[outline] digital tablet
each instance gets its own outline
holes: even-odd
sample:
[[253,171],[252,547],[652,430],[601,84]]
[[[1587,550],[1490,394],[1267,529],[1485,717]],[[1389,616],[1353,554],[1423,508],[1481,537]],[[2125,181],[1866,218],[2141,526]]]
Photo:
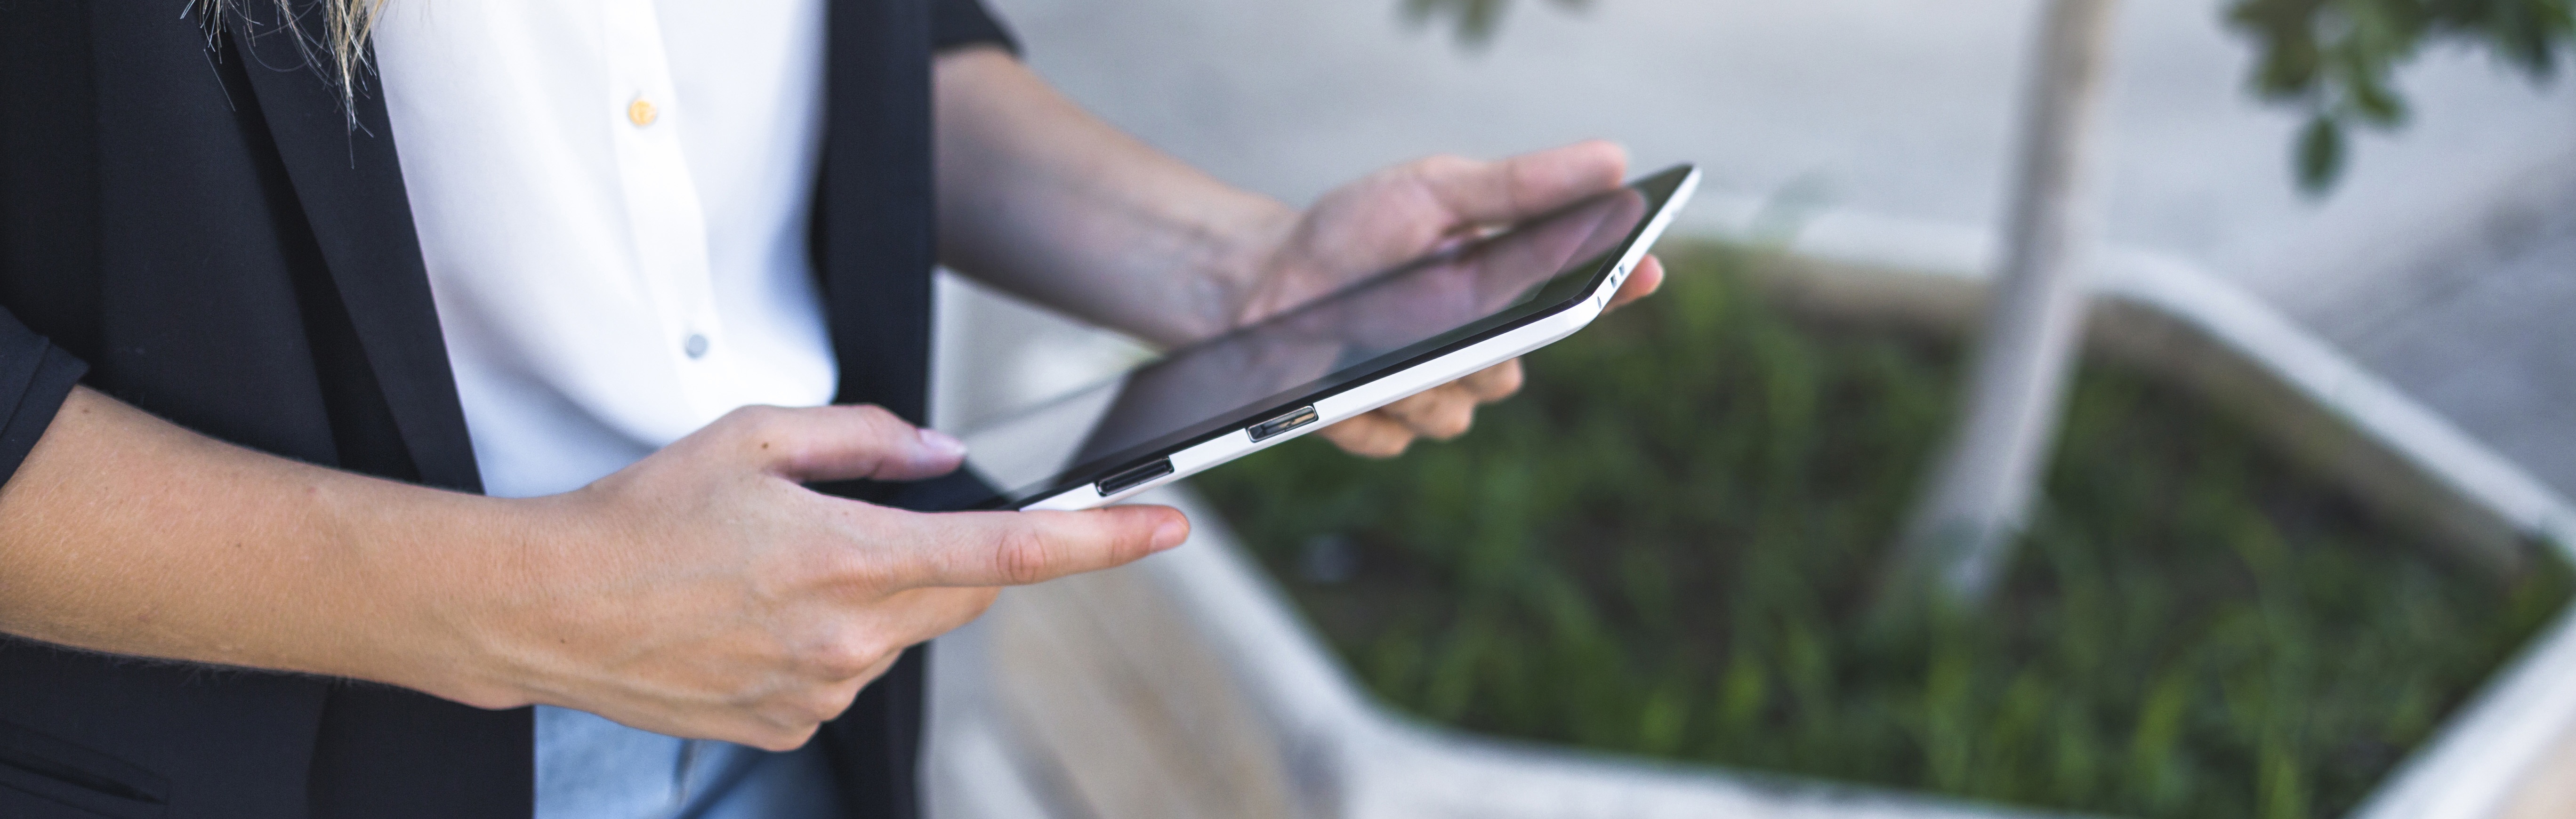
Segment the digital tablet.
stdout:
[[998,493],[973,508],[1076,510],[1102,506],[1358,415],[1564,339],[1595,319],[1696,187],[1699,172],[1683,164],[1438,255],[1365,279],[1294,309],[1224,335],[1183,348],[1105,382],[961,434],[969,449],[965,467]]

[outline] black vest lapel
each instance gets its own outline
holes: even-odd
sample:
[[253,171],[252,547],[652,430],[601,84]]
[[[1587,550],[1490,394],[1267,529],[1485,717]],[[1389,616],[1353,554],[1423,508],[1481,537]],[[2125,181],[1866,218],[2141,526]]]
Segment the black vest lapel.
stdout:
[[[224,32],[248,82],[257,107],[275,144],[347,322],[311,321],[318,347],[354,337],[417,478],[429,485],[479,492],[480,483],[429,286],[385,109],[371,82],[356,93],[354,126],[334,88],[306,62],[306,52],[277,23],[274,5],[248,1]],[[314,737],[306,806],[312,819],[407,819],[411,817],[527,817],[534,803],[532,721],[530,710],[485,711],[400,688],[342,681],[330,686]],[[292,11],[308,33],[321,30],[315,0],[293,0]],[[351,441],[342,440],[342,466],[366,467],[352,461]]]
[[[916,423],[926,422],[930,338],[930,284],[934,264],[930,77],[931,19],[923,0],[830,0],[825,78],[826,134],[813,232],[815,259],[840,378],[836,402],[878,404]],[[860,694],[853,706],[820,734],[836,762],[846,816],[856,819],[912,819],[918,815],[918,760],[923,724],[923,652],[919,646]],[[881,499],[897,486],[850,482],[823,491]]]
[[[352,122],[336,90],[307,63],[307,47],[320,60],[321,46],[301,43],[278,23],[276,7],[265,3],[243,3],[227,28],[306,217],[398,431],[423,484],[479,492],[479,477],[443,342],[385,108],[369,76],[362,72]],[[321,32],[321,13],[315,0],[294,0],[292,8],[308,37]]]

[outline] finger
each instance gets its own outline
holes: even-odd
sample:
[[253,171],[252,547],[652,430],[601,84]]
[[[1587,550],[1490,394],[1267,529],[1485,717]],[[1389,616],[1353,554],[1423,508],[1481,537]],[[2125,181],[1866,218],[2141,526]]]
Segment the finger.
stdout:
[[1178,510],[1162,506],[1130,505],[1076,512],[972,512],[904,515],[915,526],[908,539],[911,548],[895,572],[898,585],[906,587],[983,587],[1031,584],[1063,576],[1115,567],[1181,544],[1187,537],[1191,524]]
[[954,471],[963,460],[965,445],[944,433],[913,426],[891,412],[873,405],[785,409],[773,407],[748,407],[731,413],[719,421],[739,437],[736,445],[776,473],[798,481],[827,481],[866,478],[882,480],[911,480],[934,477]]
[[773,752],[792,750],[803,745],[814,728],[837,718],[848,709],[860,692],[901,660],[902,651],[889,652],[859,673],[780,696],[765,709],[764,719],[776,725],[781,736],[793,738],[787,748],[763,747]]
[[1517,392],[1524,383],[1524,375],[1519,359],[1512,359],[1471,374],[1454,383],[1469,393],[1479,402],[1488,403],[1505,398]]
[[1406,425],[1379,412],[1372,412],[1338,422],[1323,429],[1319,433],[1347,452],[1358,456],[1372,458],[1391,458],[1403,453],[1416,436]]
[[1437,440],[1449,440],[1465,433],[1472,424],[1474,410],[1478,403],[1476,397],[1464,387],[1453,383],[1431,389],[1391,404],[1381,410],[1402,423],[1415,434]]
[[990,607],[1000,589],[996,587],[954,586],[934,586],[907,589],[878,601],[872,607],[882,612],[891,612],[895,615],[877,626],[899,645],[906,647],[931,640],[977,619]]
[[885,653],[854,673],[832,679],[813,686],[781,693],[765,700],[753,711],[760,726],[756,735],[732,740],[773,752],[793,751],[804,746],[821,725],[838,718],[853,704],[858,694],[900,661],[904,651],[896,650]]
[[822,720],[805,720],[797,716],[765,716],[758,718],[758,726],[748,733],[711,737],[750,746],[774,753],[794,751],[806,745],[819,730]]
[[979,617],[992,603],[999,589],[987,587],[926,587],[905,589],[865,601],[854,609],[865,616],[839,620],[837,629],[820,634],[815,642],[798,648],[796,670],[802,677],[824,684],[871,677],[882,671],[885,664],[908,648],[936,638]]
[[1613,296],[1607,309],[1615,309],[1651,294],[1659,288],[1665,277],[1665,271],[1659,259],[1651,254],[1643,259]]
[[1566,205],[1578,199],[1618,187],[1626,171],[1626,151],[1611,141],[1593,140],[1491,162],[1455,160],[1418,163],[1418,179],[1446,207],[1468,222],[1496,224],[1518,221]]
[[796,716],[810,719],[819,724],[836,719],[847,710],[861,691],[889,671],[903,656],[902,650],[887,654],[860,673],[844,679],[831,682],[810,693],[809,703]]

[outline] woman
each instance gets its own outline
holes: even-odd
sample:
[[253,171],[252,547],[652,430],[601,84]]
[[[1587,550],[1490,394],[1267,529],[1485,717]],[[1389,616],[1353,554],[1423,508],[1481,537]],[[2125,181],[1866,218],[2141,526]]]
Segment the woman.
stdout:
[[[949,474],[962,453],[954,439],[922,429],[933,263],[1165,344],[1215,333],[1471,231],[1617,185],[1622,157],[1598,142],[1496,163],[1430,159],[1361,179],[1301,213],[1208,179],[1083,115],[1013,59],[1006,35],[974,0],[250,0],[234,7],[24,0],[0,6],[0,506],[0,633],[0,710],[0,814],[15,816],[912,816],[922,642],[979,614],[999,586],[1117,565],[1182,541],[1188,526],[1173,509],[1132,507],[1074,514],[901,512],[904,482]],[[1391,456],[1416,435],[1451,436],[1519,379],[1510,364],[1326,431],[1358,453]],[[1622,295],[1642,295],[1660,278],[1649,264]]]

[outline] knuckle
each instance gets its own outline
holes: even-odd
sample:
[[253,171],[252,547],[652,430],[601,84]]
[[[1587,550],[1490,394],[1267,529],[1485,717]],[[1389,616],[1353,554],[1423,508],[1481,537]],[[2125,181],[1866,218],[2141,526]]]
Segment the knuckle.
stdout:
[[751,445],[762,448],[788,443],[793,440],[793,416],[790,411],[774,406],[753,405],[737,408],[727,413],[720,421]]
[[858,433],[868,440],[870,446],[881,448],[902,448],[916,429],[912,424],[897,414],[878,405],[867,404],[848,407],[848,418]]
[[815,677],[832,680],[846,679],[864,674],[888,653],[884,641],[872,635],[851,635],[823,642],[802,656],[799,663],[800,669]]
[[1048,538],[1031,529],[1015,528],[1004,532],[996,539],[994,557],[995,567],[999,575],[1012,585],[1027,585],[1043,579],[1050,562],[1051,543]]
[[1389,429],[1372,436],[1364,445],[1359,454],[1368,457],[1384,459],[1400,456],[1409,448],[1414,436],[1398,430]]
[[1400,454],[1409,435],[1403,431],[1402,424],[1375,414],[1351,419],[1324,429],[1321,433],[1346,452],[1364,458],[1385,458]]
[[1446,414],[1433,420],[1425,431],[1431,437],[1441,440],[1448,440],[1462,436],[1473,426],[1472,412],[1462,411]]
[[849,410],[864,423],[880,427],[909,426],[899,416],[879,405],[870,404],[852,406]]
[[775,406],[761,405],[746,405],[728,412],[725,417],[746,428],[757,430],[772,427],[782,421],[787,411]]
[[1438,408],[1443,393],[1449,389],[1446,384],[1389,404],[1378,411],[1384,420],[1394,421],[1393,425],[1408,426],[1415,424],[1422,415]]
[[806,677],[818,679],[843,679],[864,672],[868,665],[855,648],[843,649],[833,649],[814,652],[800,659],[797,669]]
[[827,722],[837,718],[848,709],[855,697],[855,691],[844,692],[839,690],[821,690],[808,697],[800,705],[800,711],[816,724]]

